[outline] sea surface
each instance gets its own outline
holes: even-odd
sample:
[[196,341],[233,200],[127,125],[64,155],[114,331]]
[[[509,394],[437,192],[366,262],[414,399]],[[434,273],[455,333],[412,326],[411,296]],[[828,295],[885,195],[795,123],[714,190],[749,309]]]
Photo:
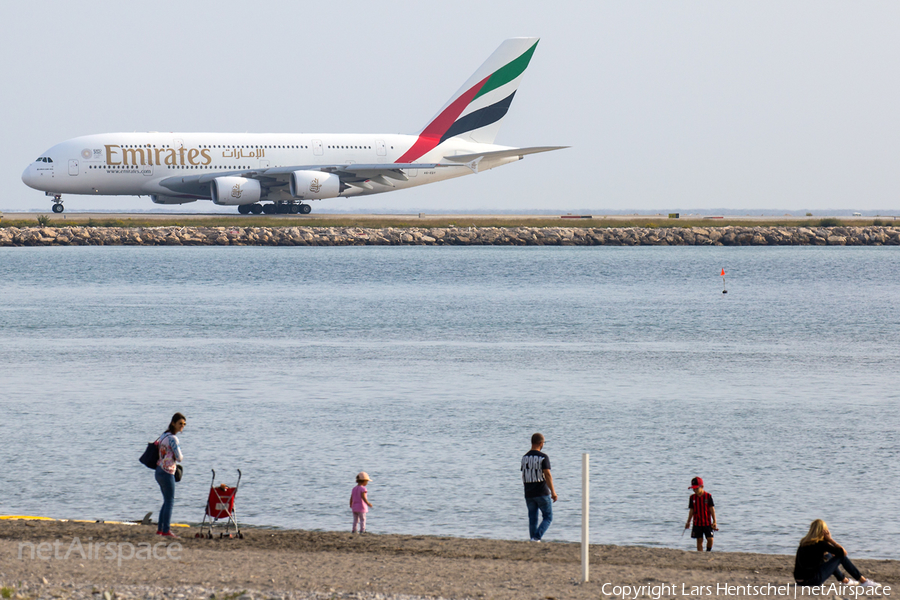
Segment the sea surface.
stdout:
[[824,518],[852,556],[900,559],[900,249],[887,247],[381,247],[287,248],[55,247],[0,249],[0,513],[111,520],[139,518],[162,503],[152,472],[136,461],[147,443],[158,437],[176,410],[188,416],[183,435],[185,478],[176,488],[175,522],[200,522],[212,479],[232,485],[243,472],[235,509],[240,522],[259,526],[350,531],[349,496],[358,470],[370,473],[370,532],[528,539],[519,463],[534,431],[544,432],[559,497],[546,541],[580,540],[582,453],[590,453],[591,542],[691,549],[694,542],[683,533],[691,476],[702,476],[715,500],[719,523],[716,550],[792,554],[812,519]]

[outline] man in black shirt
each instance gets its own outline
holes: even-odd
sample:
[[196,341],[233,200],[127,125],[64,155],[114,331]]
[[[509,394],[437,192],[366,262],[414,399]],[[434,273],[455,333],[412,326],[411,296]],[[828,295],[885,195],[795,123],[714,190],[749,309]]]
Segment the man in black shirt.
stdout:
[[[541,451],[545,442],[544,436],[540,433],[532,434],[532,449],[522,457],[521,468],[529,520],[530,541],[540,542],[544,534],[552,522],[552,503],[557,501],[558,496],[555,491],[552,478],[549,457]],[[542,519],[538,525],[538,511],[540,511]]]

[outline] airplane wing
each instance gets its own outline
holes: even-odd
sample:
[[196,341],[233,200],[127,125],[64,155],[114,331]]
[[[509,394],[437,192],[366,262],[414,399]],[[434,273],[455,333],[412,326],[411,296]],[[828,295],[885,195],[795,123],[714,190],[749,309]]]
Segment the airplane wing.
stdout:
[[374,189],[371,182],[394,187],[390,180],[405,181],[409,179],[402,171],[410,169],[432,169],[462,166],[457,164],[416,163],[352,164],[315,165],[302,165],[217,172],[186,176],[175,176],[164,179],[159,183],[176,194],[210,197],[209,185],[216,177],[235,176],[258,180],[265,190],[289,185],[290,172],[301,170],[334,173],[340,177],[342,185],[357,187],[364,189]]
[[264,186],[267,181],[278,181],[269,185],[286,185],[291,172],[301,170],[321,171],[338,175],[341,180],[341,184],[366,189],[374,189],[370,182],[373,182],[393,187],[392,180],[407,182],[408,178],[403,171],[410,169],[435,169],[444,167],[459,166],[434,163],[397,163],[375,164],[354,164],[322,165],[303,167],[278,167],[261,170],[254,178],[259,179]]
[[160,181],[161,185],[176,194],[206,198],[210,197],[209,183],[217,177],[236,176],[258,180],[264,190],[288,186],[291,172],[300,170],[317,171],[336,174],[340,177],[342,186],[349,186],[372,190],[374,183],[394,187],[390,180],[405,181],[409,178],[402,171],[410,169],[432,169],[465,166],[477,174],[480,163],[514,157],[522,158],[526,155],[568,148],[567,146],[547,146],[543,147],[513,148],[504,150],[448,156],[443,157],[442,163],[333,164],[329,165],[301,165],[229,171],[212,172],[202,174],[170,177]]
[[513,148],[505,150],[447,156],[442,160],[461,164],[469,168],[477,174],[480,162],[516,157],[520,160],[526,155],[568,148],[568,146],[547,146],[543,147]]

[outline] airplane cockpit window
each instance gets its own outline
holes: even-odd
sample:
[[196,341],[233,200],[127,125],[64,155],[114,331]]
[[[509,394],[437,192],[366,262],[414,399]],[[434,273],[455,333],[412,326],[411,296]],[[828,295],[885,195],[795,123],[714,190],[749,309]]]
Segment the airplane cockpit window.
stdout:
[[51,163],[53,162],[51,158],[50,157],[46,157],[46,162]]

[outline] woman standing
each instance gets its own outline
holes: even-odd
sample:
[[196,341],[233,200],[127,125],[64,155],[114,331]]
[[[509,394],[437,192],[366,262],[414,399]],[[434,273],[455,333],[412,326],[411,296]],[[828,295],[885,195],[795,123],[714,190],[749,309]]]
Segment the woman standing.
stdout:
[[186,418],[180,413],[175,413],[167,429],[159,439],[159,459],[154,476],[160,487],[164,501],[159,513],[157,536],[178,537],[170,531],[171,517],[174,503],[176,463],[181,462],[183,457],[176,434],[180,433],[186,425]]
[[832,538],[825,522],[821,519],[817,519],[811,523],[808,534],[802,539],[798,548],[795,561],[794,577],[799,585],[808,586],[820,586],[832,575],[843,584],[851,584],[851,580],[846,577],[840,569],[840,565],[844,567],[852,577],[856,579],[852,584],[858,583],[863,586],[878,586],[874,581],[865,579],[850,560],[844,548]]

